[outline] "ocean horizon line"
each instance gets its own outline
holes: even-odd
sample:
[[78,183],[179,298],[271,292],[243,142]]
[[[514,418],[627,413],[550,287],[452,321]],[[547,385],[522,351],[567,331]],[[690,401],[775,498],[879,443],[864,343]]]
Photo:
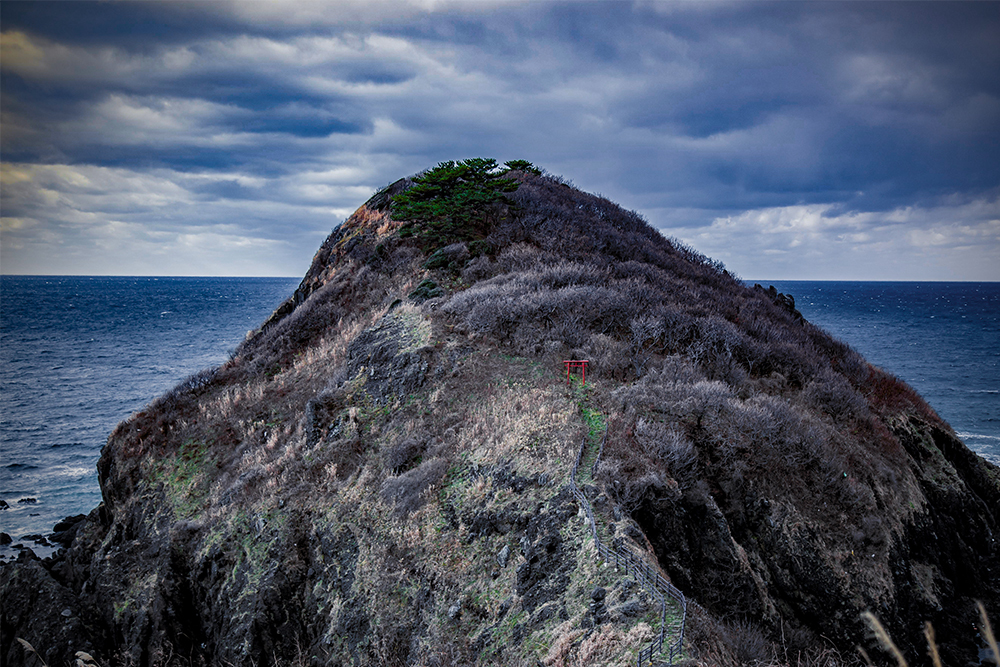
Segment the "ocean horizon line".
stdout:
[[93,278],[140,279],[260,279],[301,280],[301,276],[293,276],[261,275],[257,276],[245,275],[142,275],[94,274],[14,274],[0,273],[0,279],[5,278]]

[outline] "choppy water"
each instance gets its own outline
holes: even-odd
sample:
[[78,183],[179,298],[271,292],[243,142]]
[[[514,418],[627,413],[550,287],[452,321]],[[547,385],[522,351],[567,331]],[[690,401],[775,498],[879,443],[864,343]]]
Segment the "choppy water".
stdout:
[[[0,531],[10,534],[16,543],[26,534],[50,534],[53,525],[65,516],[88,512],[100,502],[95,465],[107,436],[116,424],[194,372],[220,364],[251,329],[258,325],[295,289],[297,279],[66,277],[0,277],[0,496],[11,508],[0,511]],[[11,549],[2,549],[0,555],[11,556]],[[35,497],[35,504],[17,501]],[[42,556],[47,550],[35,549]]]

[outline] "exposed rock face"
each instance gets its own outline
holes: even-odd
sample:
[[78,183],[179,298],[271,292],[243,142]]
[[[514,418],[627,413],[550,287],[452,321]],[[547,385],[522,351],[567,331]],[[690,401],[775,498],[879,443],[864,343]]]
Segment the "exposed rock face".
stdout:
[[[972,599],[983,600],[994,618],[1000,617],[1000,471],[969,451],[916,394],[801,318],[789,296],[745,287],[716,263],[661,237],[633,213],[537,173],[513,172],[520,186],[507,203],[493,203],[458,241],[427,249],[400,232],[403,222],[391,219],[393,197],[415,185],[407,178],[375,196],[326,239],[298,291],[220,367],[192,378],[114,430],[97,466],[105,502],[89,516],[61,527],[55,540],[68,547],[53,559],[2,564],[2,638],[4,665],[31,664],[16,638],[28,640],[50,665],[70,664],[77,649],[88,651],[103,665],[634,664],[636,648],[659,631],[659,610],[641,586],[596,562],[587,526],[566,483],[583,434],[606,426],[608,442],[587,493],[608,535],[646,553],[689,598],[688,656],[706,665],[807,660],[852,662],[856,644],[871,646],[859,614],[869,609],[879,616],[914,665],[923,660],[922,622],[933,621],[947,665],[974,662],[978,648]],[[561,359],[590,359],[587,387],[567,387]]]
[[[923,423],[899,435],[916,457],[936,459],[932,465],[955,475],[943,485],[938,473],[918,476],[927,503],[901,526],[901,534],[889,538],[884,531],[889,519],[864,518],[847,537],[848,545],[837,549],[837,536],[828,535],[792,508],[773,507],[768,500],[750,495],[727,499],[723,510],[710,495],[699,495],[695,490],[680,497],[650,493],[634,514],[653,544],[658,557],[677,585],[709,609],[723,617],[780,618],[848,647],[865,633],[859,614],[870,609],[892,628],[920,628],[925,621],[933,622],[943,652],[954,660],[971,659],[971,651],[962,649],[963,628],[975,626],[974,599],[997,600],[996,555],[996,509],[988,510],[984,498],[970,489],[964,481],[985,469],[980,464],[964,475],[958,472],[963,462],[950,460],[944,452],[962,443]],[[920,638],[896,632],[905,653],[918,659],[927,650]],[[920,432],[946,437],[950,444],[938,449],[927,439],[919,443]]]

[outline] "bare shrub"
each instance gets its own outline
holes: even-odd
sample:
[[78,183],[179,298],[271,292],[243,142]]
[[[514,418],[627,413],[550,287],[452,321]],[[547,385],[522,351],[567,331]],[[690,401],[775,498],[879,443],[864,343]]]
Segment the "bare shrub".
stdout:
[[593,267],[567,263],[515,274],[502,274],[456,294],[443,305],[442,309],[447,314],[459,317],[467,330],[481,335],[495,337],[506,343],[532,336],[519,333],[522,328],[536,329],[535,339],[543,338],[562,340],[572,347],[581,346],[594,331],[605,333],[636,314],[637,309],[628,296],[614,287],[599,285],[607,276]]
[[588,375],[592,374],[597,377],[604,377],[622,379],[628,366],[627,357],[625,353],[625,345],[609,336],[602,334],[593,334],[583,346],[587,351],[587,357],[590,362],[588,369]]
[[609,275],[594,264],[568,261],[562,261],[557,263],[545,265],[533,272],[531,278],[537,281],[539,285],[549,289],[556,289],[573,285],[605,285],[608,281]]
[[553,339],[561,342],[568,347],[573,348],[581,347],[586,339],[587,331],[581,327],[578,319],[569,317],[559,319],[550,329],[550,334]]
[[419,462],[419,457],[425,452],[427,443],[425,439],[421,439],[409,437],[389,447],[384,454],[384,460],[385,466],[395,474],[412,465]]
[[348,261],[343,264],[330,280],[311,293],[306,301],[297,307],[289,314],[245,341],[234,353],[234,357],[251,375],[264,374],[272,376],[291,364],[295,353],[303,350],[320,339],[350,313],[359,307],[369,306],[369,299],[378,291],[374,289],[379,277],[367,267]]
[[609,484],[622,477],[622,462],[620,458],[605,455],[600,460],[597,468],[595,471],[595,479],[600,479]]
[[613,480],[613,484],[610,489],[617,503],[626,514],[630,514],[644,503],[642,502],[650,497],[659,497],[664,495],[668,486],[662,472],[655,470],[651,470],[647,467],[646,472],[639,476],[633,475],[622,475],[617,479]]
[[732,389],[726,384],[718,381],[710,381],[704,380],[696,383],[688,388],[687,396],[679,404],[682,413],[688,419],[693,421],[695,427],[700,429],[709,425],[705,422],[717,422],[716,417],[725,411],[728,403],[733,397]]
[[879,411],[888,412],[909,412],[922,416],[933,424],[942,424],[942,421],[933,410],[911,387],[898,378],[874,366],[869,366],[869,375],[859,388],[866,397],[870,405]]
[[866,379],[868,375],[869,365],[859,353],[852,349],[847,349],[843,356],[833,360],[835,370],[840,373],[854,385],[858,385]]
[[657,313],[662,322],[661,330],[662,338],[660,345],[660,352],[668,354],[676,353],[684,350],[693,338],[694,320],[691,316],[680,310],[673,308],[661,308]]
[[661,382],[666,382],[675,385],[679,383],[694,383],[704,378],[692,363],[684,357],[679,355],[671,355],[662,359],[658,366],[650,370],[651,381],[654,377]]
[[739,620],[722,626],[724,640],[739,664],[749,666],[766,665],[772,662],[774,658],[774,647],[766,638],[758,626],[747,620]]
[[448,469],[447,461],[442,458],[434,458],[422,463],[418,467],[399,476],[386,479],[382,486],[381,495],[384,500],[394,505],[394,511],[397,516],[405,516],[418,509],[424,504],[425,500],[424,492],[440,481]]
[[489,257],[484,254],[471,260],[461,272],[461,277],[463,281],[470,284],[493,277],[496,273],[498,267],[496,263],[491,261]]
[[497,257],[497,262],[499,270],[504,273],[524,271],[536,268],[541,264],[547,261],[556,261],[556,257],[542,252],[535,246],[525,243],[519,243],[510,246],[502,251]]
[[868,412],[868,406],[866,401],[850,384],[843,376],[828,369],[824,369],[818,376],[807,384],[803,392],[803,397],[807,403],[818,410],[830,415],[834,420],[839,422],[857,417],[865,417]]
[[778,340],[771,343],[767,348],[767,355],[762,360],[761,375],[777,372],[786,378],[789,384],[795,387],[801,387],[811,375],[812,364],[808,360],[805,353],[801,347],[792,342],[782,340]]
[[219,370],[217,366],[197,372],[191,375],[170,391],[173,392],[197,392],[209,386],[215,379]]
[[733,359],[734,351],[741,347],[743,336],[733,324],[721,318],[713,316],[706,318],[699,319],[696,324],[695,339],[688,348],[688,355],[698,364],[702,367],[710,378],[728,379],[733,371]]
[[565,256],[580,257],[598,252],[617,261],[634,261],[654,264],[674,273],[678,279],[710,284],[735,283],[733,277],[725,273],[720,264],[709,259],[678,242],[664,237],[633,212],[625,210],[602,197],[581,192],[549,176],[532,176],[524,179],[520,188],[511,196],[521,211],[521,218],[530,239],[541,248],[558,250]]
[[595,291],[585,293],[589,307],[585,312],[587,325],[591,330],[615,336],[620,339],[624,339],[629,330],[627,323],[641,314],[645,310],[637,299],[635,294],[629,291],[629,286],[617,283],[607,288],[599,288]]
[[678,416],[684,414],[685,408],[680,404],[688,395],[689,387],[702,380],[704,376],[684,357],[677,355],[672,355],[663,359],[657,365],[651,365],[646,374],[637,381],[613,391],[613,396],[622,406],[623,410],[631,409],[641,411],[651,410],[660,413]]
[[662,321],[655,318],[646,316],[632,319],[629,326],[628,350],[635,377],[641,377],[644,373],[647,364],[652,356],[658,339],[662,338]]
[[684,487],[690,485],[697,478],[697,470],[698,454],[694,445],[683,432],[672,426],[663,430],[658,443],[658,457],[664,462],[674,478]]
[[743,404],[736,422],[737,427],[752,444],[755,454],[764,467],[774,469],[802,466],[825,456],[829,438],[826,431],[791,404],[779,398],[759,394]]

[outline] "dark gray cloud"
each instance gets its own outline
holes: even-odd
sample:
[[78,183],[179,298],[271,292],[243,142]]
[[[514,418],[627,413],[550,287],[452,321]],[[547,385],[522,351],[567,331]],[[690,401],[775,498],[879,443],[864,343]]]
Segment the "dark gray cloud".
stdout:
[[[376,187],[442,160],[476,156],[527,159],[644,214],[652,223],[749,277],[800,278],[1000,279],[1000,76],[1000,2],[570,3],[318,3],[314,2],[100,3],[4,2],[2,8],[3,271],[106,273],[112,253],[133,256],[160,246],[191,253],[200,234],[211,234],[219,253],[201,247],[196,273],[301,273],[322,237]],[[140,273],[190,272],[198,262],[146,263]],[[221,250],[244,247],[237,262]],[[254,257],[268,260],[255,272]]]

